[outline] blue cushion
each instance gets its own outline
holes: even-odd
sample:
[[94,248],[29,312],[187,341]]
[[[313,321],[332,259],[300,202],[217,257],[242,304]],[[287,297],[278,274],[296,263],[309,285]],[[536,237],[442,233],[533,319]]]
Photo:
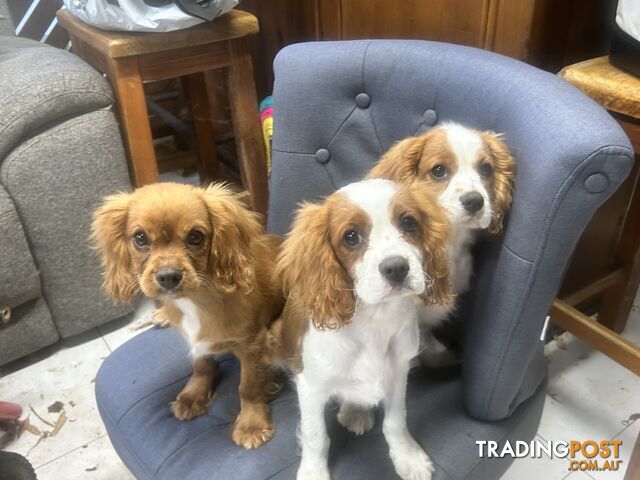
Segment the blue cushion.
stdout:
[[[135,337],[112,353],[104,362],[96,378],[96,394],[99,410],[115,450],[138,479],[214,479],[235,480],[294,479],[299,460],[296,433],[299,416],[295,391],[288,385],[271,403],[276,432],[273,438],[261,448],[249,451],[236,446],[230,438],[231,425],[239,410],[238,388],[239,364],[230,354],[219,359],[219,378],[214,401],[206,415],[184,422],[174,419],[169,407],[190,376],[191,366],[187,345],[175,329],[152,329]],[[497,422],[483,422],[471,418],[463,409],[460,373],[455,369],[440,372],[417,370],[412,373],[409,384],[408,413],[410,430],[427,450],[437,465],[436,479],[495,479],[509,466],[509,459],[488,462],[478,458],[476,440],[530,440],[536,432],[544,400],[544,386],[537,391],[533,398],[521,405],[511,417]],[[372,431],[362,437],[354,436],[337,423],[335,406],[329,406],[327,420],[332,441],[330,464],[334,480],[383,479],[396,478],[378,420]]]

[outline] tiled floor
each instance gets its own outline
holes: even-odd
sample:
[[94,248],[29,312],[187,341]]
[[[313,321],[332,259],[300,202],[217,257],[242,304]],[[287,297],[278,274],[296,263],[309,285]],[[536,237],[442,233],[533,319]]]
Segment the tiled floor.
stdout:
[[[44,419],[54,424],[59,414],[48,412],[48,407],[57,401],[62,401],[68,420],[57,435],[43,439],[36,445],[39,438],[27,431],[6,449],[26,454],[33,464],[40,480],[77,479],[124,480],[133,478],[114,452],[98,415],[93,392],[93,381],[100,363],[114,349],[139,332],[132,329],[131,324],[146,318],[153,306],[147,303],[142,305],[134,319],[127,319],[97,328],[18,361],[0,370],[0,397],[23,405],[32,423],[42,430],[51,430],[29,407]],[[565,334],[549,344],[546,351],[549,362],[550,378],[545,408],[538,435],[543,440],[592,439],[619,439],[624,441],[621,453],[624,466],[640,430],[640,421],[629,420],[640,412],[640,379],[569,335]],[[623,471],[608,475],[600,473],[590,475],[581,472],[569,473],[567,459],[518,459],[503,478],[507,480],[558,480],[621,479]],[[640,344],[640,294],[624,335]]]

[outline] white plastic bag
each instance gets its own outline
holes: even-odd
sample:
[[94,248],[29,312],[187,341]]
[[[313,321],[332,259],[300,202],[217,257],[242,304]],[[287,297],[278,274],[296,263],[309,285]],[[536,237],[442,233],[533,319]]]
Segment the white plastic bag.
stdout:
[[[189,15],[181,10],[174,2],[164,6],[155,7],[145,4],[143,0],[64,0],[64,6],[73,14],[85,22],[102,29],[109,30],[166,32],[190,27],[205,22],[202,19]],[[239,0],[215,0],[216,7],[220,9],[220,14],[225,13],[237,5]]]

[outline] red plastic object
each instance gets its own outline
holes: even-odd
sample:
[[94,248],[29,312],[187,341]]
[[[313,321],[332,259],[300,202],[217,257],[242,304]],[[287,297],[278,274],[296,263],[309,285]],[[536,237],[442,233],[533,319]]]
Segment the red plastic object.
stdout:
[[21,417],[23,410],[21,406],[17,404],[8,402],[4,402],[0,401],[0,421],[5,420],[17,420]]

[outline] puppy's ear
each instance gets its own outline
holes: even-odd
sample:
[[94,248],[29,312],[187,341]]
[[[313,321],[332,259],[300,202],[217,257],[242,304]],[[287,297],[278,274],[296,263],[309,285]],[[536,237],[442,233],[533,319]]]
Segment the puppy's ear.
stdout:
[[103,269],[103,287],[106,293],[116,301],[127,303],[131,301],[137,292],[137,285],[132,272],[132,267],[129,249],[129,239],[126,231],[130,200],[131,194],[119,193],[105,198],[103,204],[94,212],[92,225],[91,238],[94,248],[100,252]]
[[448,249],[451,233],[451,227],[446,211],[429,192],[428,187],[417,181],[410,185],[410,192],[421,212],[421,236],[424,259],[423,269],[430,280],[421,298],[426,305],[434,305],[445,306],[453,302],[453,296],[450,275]]
[[302,304],[306,314],[311,316],[315,328],[322,330],[339,328],[350,321],[355,311],[355,300],[352,283],[347,273],[340,264],[331,245],[329,235],[329,208],[326,203],[324,205],[304,204],[298,211],[291,231],[282,246],[277,263],[277,273],[283,280],[284,287],[288,297],[293,297]]
[[492,206],[493,204],[492,220],[488,231],[492,234],[498,234],[502,229],[504,217],[510,206],[512,199],[512,193],[515,182],[516,168],[515,162],[507,146],[496,133],[488,131],[481,133],[481,137],[493,160],[493,164],[494,168],[493,173]]
[[226,293],[231,293],[241,289],[248,292],[252,289],[255,279],[254,259],[252,243],[262,241],[263,228],[260,221],[260,215],[250,211],[241,200],[237,194],[224,184],[213,184],[202,192],[202,197],[208,209],[213,232],[210,247],[209,270],[213,284],[219,290]]
[[418,166],[426,144],[431,136],[429,132],[422,135],[414,137],[410,137],[398,142],[386,152],[368,174],[366,178],[379,178],[388,179],[400,183],[405,183],[413,181],[416,177],[418,172]]

